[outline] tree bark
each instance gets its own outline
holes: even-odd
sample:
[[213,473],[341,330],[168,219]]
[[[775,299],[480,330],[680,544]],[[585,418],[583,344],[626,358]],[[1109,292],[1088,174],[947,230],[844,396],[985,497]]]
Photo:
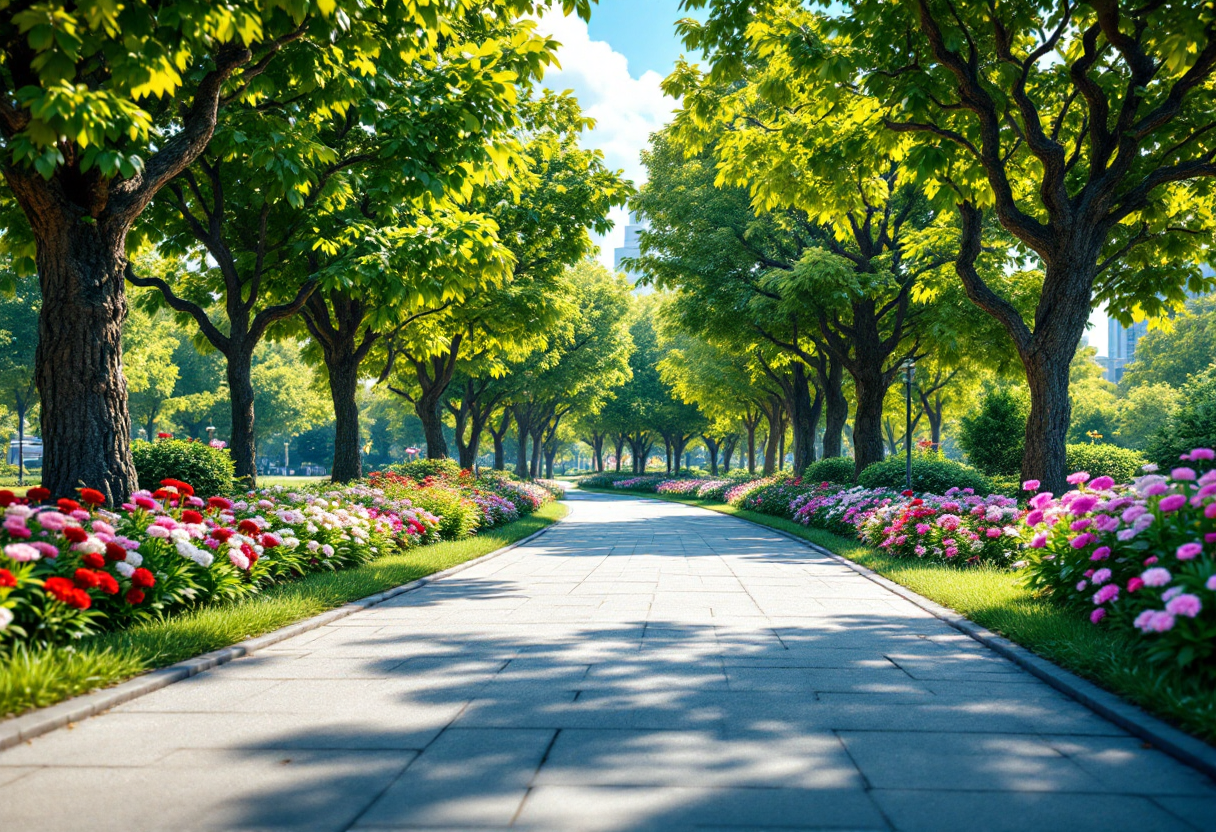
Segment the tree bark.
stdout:
[[509,407],[504,407],[500,424],[497,431],[492,423],[487,426],[492,437],[494,446],[494,470],[505,471],[505,460],[504,441],[512,420],[512,415]]
[[252,350],[234,344],[227,357],[226,373],[229,387],[231,419],[231,440],[229,448],[234,464],[236,478],[245,482],[250,487],[255,487],[257,475],[254,394],[251,378]]
[[65,217],[63,224],[34,222],[42,303],[39,319],[39,340],[35,356],[37,388],[41,398],[41,432],[44,444],[42,483],[56,497],[75,497],[77,487],[86,486],[100,490],[114,506],[139,487],[130,454],[131,419],[128,408],[126,383],[122,371],[121,331],[128,311],[124,290],[125,228],[117,236],[100,226]]
[[518,443],[515,475],[521,479],[528,479],[530,471],[528,461],[528,441],[532,430],[530,407],[517,405],[512,409],[518,432]]
[[719,469],[718,461],[720,448],[720,444],[717,439],[706,435],[702,435],[702,440],[706,447],[709,458],[711,476],[717,476]]
[[848,401],[843,391],[843,383],[844,369],[838,361],[829,361],[827,371],[822,380],[822,387],[824,398],[824,414],[825,424],[822,445],[822,454],[824,458],[838,457],[842,455],[844,428],[848,420]]
[[723,474],[728,474],[731,467],[731,463],[737,444],[739,438],[737,434],[731,434],[724,439],[722,450],[723,463],[722,468]]
[[626,442],[626,437],[624,433],[617,433],[613,435],[615,455],[615,472],[620,473],[621,469],[623,452]]
[[1030,390],[1031,407],[1025,434],[1025,448],[1021,471],[1023,480],[1039,479],[1044,489],[1058,494],[1068,490],[1066,451],[1067,435],[1071,419],[1071,401],[1069,395],[1069,361],[1060,360],[1058,354],[1038,353],[1023,362]]
[[747,436],[747,466],[749,474],[754,474],[756,469],[756,432],[760,418],[759,414],[749,414],[743,418]]
[[869,465],[884,459],[884,446],[882,429],[883,404],[887,388],[881,373],[855,376],[856,409],[853,428],[853,438],[856,478]]

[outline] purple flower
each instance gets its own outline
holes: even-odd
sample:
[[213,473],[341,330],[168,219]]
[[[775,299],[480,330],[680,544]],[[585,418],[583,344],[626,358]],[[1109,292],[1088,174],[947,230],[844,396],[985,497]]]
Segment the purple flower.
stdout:
[[1164,586],[1170,582],[1172,576],[1168,570],[1162,567],[1155,567],[1147,570],[1140,576],[1146,586],[1157,587]]
[[1186,467],[1179,467],[1171,470],[1171,478],[1177,481],[1192,481],[1196,480],[1198,475],[1192,468]]
[[1133,625],[1145,633],[1156,632],[1166,632],[1173,628],[1175,621],[1174,616],[1168,612],[1147,610],[1138,615]]
[[1046,509],[1052,504],[1053,496],[1052,492],[1041,492],[1033,497],[1029,502],[1030,506],[1035,509]]
[[1084,548],[1096,540],[1095,536],[1093,534],[1086,532],[1072,539],[1071,544],[1072,548],[1079,550]]
[[1024,491],[1033,492],[1037,491],[1040,487],[1041,483],[1040,480],[1034,479],[1023,481],[1022,487]]
[[1175,552],[1179,560],[1191,560],[1198,556],[1202,553],[1202,544],[1195,542],[1191,542],[1180,545]]
[[1088,587],[1088,581],[1082,580],[1077,583],[1075,587],[1077,592],[1084,592]]
[[1106,583],[1112,578],[1112,571],[1108,568],[1103,568],[1094,572],[1092,580],[1095,585],[1101,585]]
[[1123,521],[1128,523],[1132,522],[1140,516],[1146,513],[1147,509],[1142,505],[1137,504],[1129,507],[1123,512],[1121,516]]
[[1111,549],[1105,545],[1096,549],[1090,557],[1091,561],[1099,561],[1107,559],[1111,553]]
[[1163,498],[1160,502],[1158,507],[1161,511],[1166,513],[1173,512],[1183,507],[1186,503],[1186,496],[1178,494],[1172,494]]
[[1189,454],[1182,455],[1181,459],[1190,461],[1209,460],[1216,459],[1216,450],[1208,448],[1197,448],[1192,450]]
[[1090,475],[1086,472],[1075,472],[1067,477],[1067,481],[1069,484],[1078,485],[1083,484],[1090,479]]
[[1175,616],[1182,616],[1190,618],[1195,618],[1202,609],[1202,604],[1199,598],[1192,594],[1180,594],[1175,597],[1166,604],[1166,612]]
[[1090,487],[1097,490],[1108,490],[1114,486],[1114,479],[1108,476],[1101,476],[1090,482]]
[[1082,518],[1072,522],[1070,525],[1070,529],[1077,532],[1082,531],[1092,525],[1092,520],[1089,518]]
[[1102,586],[1093,596],[1093,602],[1098,606],[1117,599],[1120,591],[1118,585],[1113,583]]
[[1110,532],[1116,530],[1120,524],[1119,520],[1109,515],[1102,514],[1095,517],[1094,520],[1095,527],[1100,531],[1105,532]]
[[1030,543],[1031,548],[1040,549],[1046,547],[1047,537],[1047,533],[1041,532],[1034,536]]
[[1145,496],[1158,496],[1165,493],[1168,489],[1167,485],[1163,482],[1155,482],[1146,486],[1143,491]]
[[1205,584],[1206,588],[1212,591],[1216,592],[1216,574],[1214,574],[1208,578]]
[[1105,608],[1099,607],[1090,614],[1091,623],[1096,624],[1100,623],[1106,616],[1107,612]]
[[1030,526],[1035,526],[1041,523],[1044,518],[1044,514],[1042,510],[1037,509],[1028,513],[1024,521]]
[[1081,515],[1086,514],[1093,510],[1099,501],[1098,498],[1091,495],[1082,495],[1073,499],[1069,505],[1070,512],[1075,515]]

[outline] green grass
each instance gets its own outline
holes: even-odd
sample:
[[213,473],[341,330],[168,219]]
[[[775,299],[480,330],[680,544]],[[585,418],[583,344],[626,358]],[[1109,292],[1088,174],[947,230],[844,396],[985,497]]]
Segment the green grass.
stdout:
[[21,650],[0,659],[0,714],[10,716],[126,680],[141,673],[255,637],[345,604],[432,574],[496,550],[544,528],[567,513],[565,505],[551,502],[533,515],[465,540],[445,542],[383,557],[362,566],[336,572],[315,573],[299,580],[276,585],[253,597],[231,604],[201,607],[127,630],[89,637],[68,648]]
[[305,486],[329,481],[331,479],[327,476],[260,476],[258,479],[258,487],[263,488],[277,486],[282,486],[286,488]]
[[813,542],[961,614],[980,625],[1113,692],[1210,743],[1216,744],[1216,690],[1198,674],[1151,663],[1141,655],[1132,637],[1093,626],[1085,618],[1035,595],[1025,586],[1017,573],[989,567],[965,568],[888,556],[855,540],[807,527],[795,522],[718,503],[659,495],[640,495],[709,509],[774,528]]

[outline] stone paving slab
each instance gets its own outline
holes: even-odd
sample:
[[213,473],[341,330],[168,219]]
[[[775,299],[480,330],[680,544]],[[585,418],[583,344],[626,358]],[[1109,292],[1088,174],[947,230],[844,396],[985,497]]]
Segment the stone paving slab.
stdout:
[[1103,830],[1216,830],[1216,783],[1152,748],[882,585],[787,538],[739,520],[679,504],[573,493],[571,517],[526,546],[73,725],[0,753],[0,829],[9,830],[385,830],[530,829],[544,832],[762,830]]

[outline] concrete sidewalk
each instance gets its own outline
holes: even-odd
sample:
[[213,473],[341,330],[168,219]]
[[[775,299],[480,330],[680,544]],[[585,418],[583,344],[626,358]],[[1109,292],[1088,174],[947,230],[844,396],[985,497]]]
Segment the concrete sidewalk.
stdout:
[[573,516],[533,543],[405,595],[0,754],[0,828],[8,832],[31,830],[359,829],[716,830],[1098,830],[1216,830],[1216,789],[1208,779],[1127,734],[910,603],[835,561],[749,523],[680,504],[572,493]]

